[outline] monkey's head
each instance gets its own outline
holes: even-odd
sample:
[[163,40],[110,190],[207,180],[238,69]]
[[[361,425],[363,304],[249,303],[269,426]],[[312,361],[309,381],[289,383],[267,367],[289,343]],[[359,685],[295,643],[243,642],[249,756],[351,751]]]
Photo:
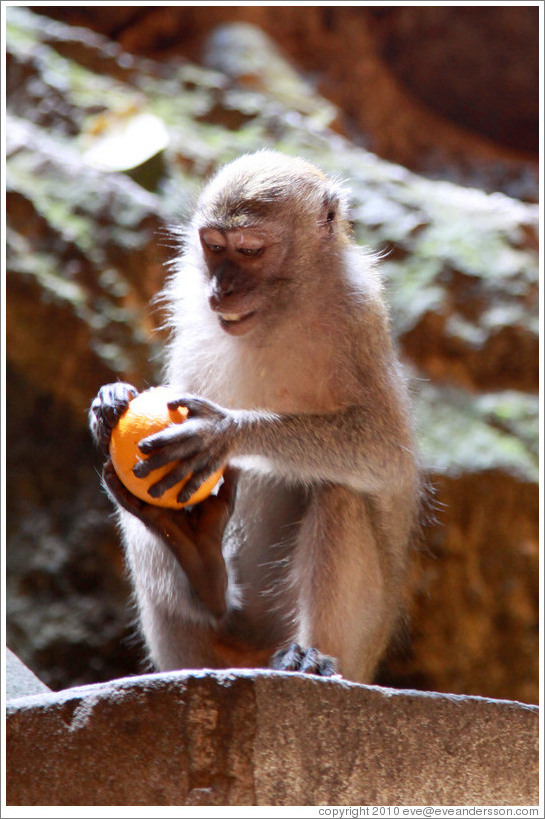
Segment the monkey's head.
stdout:
[[200,197],[193,222],[202,254],[209,306],[226,332],[234,336],[244,335],[258,326],[267,326],[304,295],[306,287],[318,285],[321,272],[331,267],[331,260],[348,237],[345,196],[341,187],[310,163],[271,151],[260,152],[244,156],[224,167],[205,188]]

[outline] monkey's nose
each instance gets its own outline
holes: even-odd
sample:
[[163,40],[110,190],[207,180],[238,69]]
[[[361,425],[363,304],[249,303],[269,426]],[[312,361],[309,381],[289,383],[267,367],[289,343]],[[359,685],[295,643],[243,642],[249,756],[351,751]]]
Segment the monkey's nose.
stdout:
[[230,280],[225,282],[221,282],[219,285],[219,289],[221,296],[229,296],[236,291],[234,280]]
[[214,281],[211,287],[208,299],[211,310],[218,311],[226,298],[239,292],[240,288],[237,288],[234,278],[229,280]]
[[219,311],[221,302],[221,297],[219,293],[214,290],[209,296],[208,300],[210,308],[215,312]]

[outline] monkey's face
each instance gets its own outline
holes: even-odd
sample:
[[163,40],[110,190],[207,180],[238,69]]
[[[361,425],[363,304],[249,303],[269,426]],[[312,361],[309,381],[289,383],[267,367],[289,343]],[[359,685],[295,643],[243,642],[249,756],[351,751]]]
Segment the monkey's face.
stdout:
[[273,228],[243,228],[224,231],[209,227],[199,229],[199,233],[208,279],[208,300],[210,308],[217,315],[218,321],[223,330],[233,336],[242,336],[263,323],[278,303],[279,292],[285,279],[280,273],[285,255],[280,239],[282,235]]

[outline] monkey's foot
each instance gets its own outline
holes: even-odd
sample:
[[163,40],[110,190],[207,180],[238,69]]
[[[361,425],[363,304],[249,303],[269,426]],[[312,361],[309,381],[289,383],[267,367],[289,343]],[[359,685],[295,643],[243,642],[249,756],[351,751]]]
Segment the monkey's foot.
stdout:
[[323,654],[316,649],[311,647],[304,650],[299,644],[293,643],[288,648],[277,650],[272,657],[270,663],[270,667],[276,670],[291,671],[314,674],[322,676],[332,676],[337,675],[337,661],[333,657]]

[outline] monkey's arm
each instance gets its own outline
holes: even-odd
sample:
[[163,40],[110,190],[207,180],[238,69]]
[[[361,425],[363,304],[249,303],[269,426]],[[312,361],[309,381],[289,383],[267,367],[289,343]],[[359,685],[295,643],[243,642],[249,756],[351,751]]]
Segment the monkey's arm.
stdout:
[[103,480],[111,499],[140,520],[147,528],[167,546],[185,573],[198,600],[217,618],[221,618],[227,610],[226,593],[228,581],[226,568],[222,552],[222,542],[225,529],[234,508],[238,475],[237,470],[228,467],[224,473],[224,481],[217,496],[212,496],[195,506],[179,510],[171,510],[145,503],[130,493],[119,480],[109,459],[104,465]]
[[302,481],[321,481],[344,485],[357,491],[379,491],[386,483],[392,489],[398,481],[405,483],[413,474],[413,459],[409,423],[402,409],[397,410],[385,401],[382,406],[377,402],[374,407],[352,406],[337,412],[319,414],[283,415],[258,411],[228,410],[202,399],[186,396],[169,404],[172,408],[183,405],[189,408],[189,418],[183,425],[171,427],[143,440],[139,448],[150,457],[135,466],[135,474],[142,477],[158,467],[175,461],[172,471],[150,488],[150,495],[158,497],[191,471],[192,475],[178,497],[183,503],[211,473],[233,457],[258,456],[273,462],[276,470],[291,479]]
[[[227,468],[224,473],[224,481],[217,496],[212,496],[194,507],[180,510],[171,510],[152,505],[138,499],[127,490],[117,477],[111,461],[107,458],[103,471],[103,482],[112,501],[144,524],[150,533],[168,548],[188,578],[195,608],[203,607],[216,618],[220,618],[226,611],[227,572],[222,552],[222,543],[224,531],[233,510],[236,491],[237,473],[233,468]],[[139,393],[132,385],[118,382],[102,386],[92,404],[89,413],[89,423],[94,439],[107,457],[111,433],[131,400]]]

